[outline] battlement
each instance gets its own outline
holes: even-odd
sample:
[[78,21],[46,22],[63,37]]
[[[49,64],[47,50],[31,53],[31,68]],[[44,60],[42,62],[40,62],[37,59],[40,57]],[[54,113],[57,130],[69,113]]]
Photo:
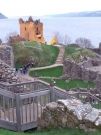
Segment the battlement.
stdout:
[[22,23],[30,23],[31,22],[37,25],[37,24],[41,23],[40,20],[41,19],[33,20],[34,19],[30,16],[28,20],[24,21],[21,17],[19,20],[20,25]]
[[28,17],[30,18],[26,21],[25,21],[21,18],[19,19],[20,29],[20,37],[26,40],[31,41],[36,41],[41,43],[45,43],[44,37],[43,34],[43,23],[40,22],[40,20],[33,20],[33,18],[32,17]]

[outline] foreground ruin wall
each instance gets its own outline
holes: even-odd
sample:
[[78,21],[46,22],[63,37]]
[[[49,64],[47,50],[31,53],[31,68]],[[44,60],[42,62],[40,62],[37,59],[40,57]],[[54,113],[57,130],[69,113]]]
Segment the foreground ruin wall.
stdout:
[[40,121],[39,119],[39,127],[44,128],[57,128],[62,127],[77,128],[84,129],[86,131],[90,129],[94,130],[95,129],[99,127],[101,127],[101,109],[97,110],[99,109],[92,108],[92,107],[89,103],[87,104],[83,104],[81,101],[74,98],[70,99],[62,100],[58,100],[57,102],[53,102],[46,105],[46,106],[43,110],[42,116]]

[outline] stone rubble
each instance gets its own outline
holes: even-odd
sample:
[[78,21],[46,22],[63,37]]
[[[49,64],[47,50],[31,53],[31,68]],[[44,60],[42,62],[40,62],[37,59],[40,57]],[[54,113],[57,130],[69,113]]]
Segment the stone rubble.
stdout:
[[71,98],[73,99],[59,100],[56,102],[52,102],[46,105],[43,109],[43,111],[41,119],[39,121],[39,127],[42,128],[55,128],[64,127],[77,128],[81,128],[85,130],[85,131],[91,129],[95,129],[99,127],[101,127],[101,109],[96,109],[92,107],[89,103],[85,104],[84,104],[79,100],[75,99],[77,98]]
[[0,59],[0,82],[11,83],[16,83],[20,81],[19,78],[16,74],[16,73],[15,69],[11,67],[2,61]]
[[14,65],[14,58],[13,54],[12,47],[7,45],[0,45],[0,59],[10,66],[13,67]]

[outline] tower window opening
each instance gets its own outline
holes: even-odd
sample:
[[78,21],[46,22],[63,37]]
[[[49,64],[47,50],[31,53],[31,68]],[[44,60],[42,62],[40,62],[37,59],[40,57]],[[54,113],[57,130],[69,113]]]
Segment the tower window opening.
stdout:
[[36,35],[39,35],[40,33],[38,27],[36,29]]

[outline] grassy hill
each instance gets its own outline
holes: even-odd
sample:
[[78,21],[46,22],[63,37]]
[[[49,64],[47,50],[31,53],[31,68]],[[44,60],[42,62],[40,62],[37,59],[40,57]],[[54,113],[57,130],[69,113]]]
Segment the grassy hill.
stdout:
[[82,58],[86,57],[87,59],[87,57],[91,58],[95,58],[96,56],[96,54],[92,51],[88,49],[84,48],[81,48],[74,45],[69,45],[71,46],[67,46],[65,49],[65,58],[71,58],[69,59],[73,60],[78,63],[81,61],[81,56]]
[[30,62],[34,63],[34,67],[48,66],[49,65],[54,64],[58,55],[59,51],[60,50],[56,47],[48,45],[41,45],[35,42],[25,42],[24,44],[18,43],[15,45],[13,45],[14,59],[16,68],[22,67],[23,66],[29,63]]

